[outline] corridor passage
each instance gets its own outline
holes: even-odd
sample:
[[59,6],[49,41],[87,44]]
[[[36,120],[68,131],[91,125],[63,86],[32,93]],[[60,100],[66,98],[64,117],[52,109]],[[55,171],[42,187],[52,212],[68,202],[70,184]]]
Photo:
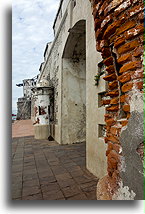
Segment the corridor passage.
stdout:
[[[86,170],[85,163],[85,143],[70,145],[58,145],[55,141],[41,140],[35,140],[33,136],[25,136],[16,137],[15,138],[13,134],[12,145],[12,199],[15,200],[96,200],[96,186],[98,179]],[[20,122],[21,124],[21,128],[22,130],[23,123],[22,121],[18,121],[12,125],[14,126]],[[29,135],[33,135],[33,131],[31,127],[32,133]],[[27,124],[25,120],[23,124]],[[22,136],[24,134],[20,131]],[[30,122],[28,126],[31,126]]]

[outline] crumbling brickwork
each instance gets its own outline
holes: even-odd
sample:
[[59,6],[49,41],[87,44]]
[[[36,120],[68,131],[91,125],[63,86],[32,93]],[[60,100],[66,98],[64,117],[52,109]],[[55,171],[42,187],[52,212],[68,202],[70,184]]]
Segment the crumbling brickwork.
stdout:
[[[117,191],[121,196],[121,190],[126,198],[127,199],[143,199],[141,193],[134,189],[133,185],[129,187],[130,193],[126,193],[128,190],[123,189],[124,187],[120,185],[124,178],[128,186],[129,180],[121,173],[128,169],[127,166],[127,159],[125,151],[126,147],[123,143],[124,142],[131,146],[127,151],[130,156],[137,153],[131,153],[132,150],[137,151],[142,155],[143,151],[143,146],[139,147],[143,142],[133,143],[132,137],[134,136],[129,137],[127,141],[123,141],[125,132],[130,134],[132,131],[128,132],[133,125],[131,122],[134,117],[134,121],[138,121],[138,132],[135,131],[134,135],[139,133],[140,142],[142,138],[143,117],[139,117],[141,111],[143,116],[143,105],[141,103],[140,109],[134,108],[135,102],[143,102],[143,54],[144,50],[143,45],[144,40],[143,36],[144,28],[144,4],[143,0],[91,0],[92,4],[96,39],[96,49],[101,53],[106,69],[104,80],[107,81],[107,92],[102,99],[102,101],[106,108],[105,120],[106,124],[106,132],[105,141],[108,145],[107,152],[106,150],[108,169],[107,167],[108,176],[100,181],[100,185],[105,185],[104,192],[107,190],[109,192],[100,194],[98,186],[98,197],[101,199],[121,199],[116,195]],[[143,169],[143,165],[140,166],[141,162],[141,158],[136,161],[141,169]],[[131,171],[130,178],[133,179],[132,175],[133,171]],[[132,100],[135,95],[136,99]],[[143,182],[142,178],[139,182]]]

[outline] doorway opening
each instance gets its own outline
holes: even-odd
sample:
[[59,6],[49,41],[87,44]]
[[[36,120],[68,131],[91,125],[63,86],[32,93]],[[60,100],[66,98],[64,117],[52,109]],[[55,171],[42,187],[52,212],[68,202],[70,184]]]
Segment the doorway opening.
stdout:
[[82,21],[77,22],[74,27],[69,30],[70,33],[65,47],[63,55],[62,84],[62,129],[61,127],[62,133],[62,144],[69,144],[78,143],[86,141],[86,24],[85,20],[80,20]]

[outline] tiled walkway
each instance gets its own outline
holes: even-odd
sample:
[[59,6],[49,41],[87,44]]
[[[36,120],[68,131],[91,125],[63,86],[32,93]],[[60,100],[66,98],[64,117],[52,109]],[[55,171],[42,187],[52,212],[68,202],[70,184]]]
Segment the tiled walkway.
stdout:
[[14,121],[16,122],[12,123],[12,137],[18,137],[29,136],[33,136],[34,134],[34,126],[32,125],[32,121],[30,120],[20,120],[18,121]]
[[65,145],[58,145],[55,141],[50,142],[46,140],[35,140],[33,136],[28,136],[26,137],[13,138],[12,147],[12,199],[15,200],[96,200],[96,189],[97,179],[85,169],[85,144]]

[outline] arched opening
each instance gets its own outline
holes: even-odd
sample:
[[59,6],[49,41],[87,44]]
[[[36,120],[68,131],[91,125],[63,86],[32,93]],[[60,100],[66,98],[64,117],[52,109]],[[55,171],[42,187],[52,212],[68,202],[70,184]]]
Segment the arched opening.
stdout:
[[62,144],[70,144],[75,143],[82,142],[86,140],[86,24],[85,20],[80,20],[82,21],[77,22],[74,27],[69,30],[69,36],[67,40],[63,55],[62,64],[63,67],[62,72]]

